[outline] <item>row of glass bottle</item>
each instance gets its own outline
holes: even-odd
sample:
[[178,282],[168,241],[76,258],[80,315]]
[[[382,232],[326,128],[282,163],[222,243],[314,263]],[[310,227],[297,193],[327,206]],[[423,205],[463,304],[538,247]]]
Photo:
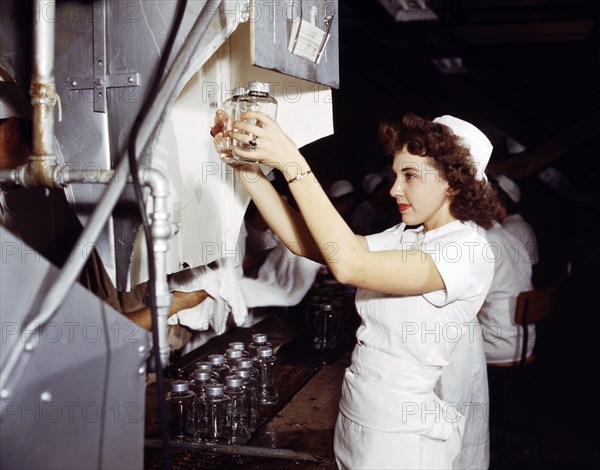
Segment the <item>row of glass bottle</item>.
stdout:
[[[251,81],[244,87],[238,87],[233,90],[231,97],[224,101],[222,108],[226,114],[226,118],[223,131],[225,137],[218,143],[218,149],[223,160],[230,164],[236,164],[240,162],[235,153],[236,147],[246,150],[252,150],[254,147],[231,138],[231,132],[236,131],[233,127],[233,123],[240,119],[241,115],[248,111],[260,111],[268,115],[274,120],[276,119],[278,104],[276,99],[270,95],[270,83],[255,81]],[[256,119],[246,119],[245,121],[255,125]]]
[[[272,347],[264,334],[253,335],[253,342],[248,346],[255,356],[250,358],[250,353],[244,350],[244,342],[230,343],[227,355],[215,354],[208,356],[208,361],[197,361],[195,369],[187,380],[176,380],[171,383],[171,391],[167,393],[171,439],[191,438],[211,443],[226,442],[232,444],[244,444],[257,427],[259,406],[275,405],[278,400],[274,374],[275,358]],[[237,350],[241,355],[231,353]]]

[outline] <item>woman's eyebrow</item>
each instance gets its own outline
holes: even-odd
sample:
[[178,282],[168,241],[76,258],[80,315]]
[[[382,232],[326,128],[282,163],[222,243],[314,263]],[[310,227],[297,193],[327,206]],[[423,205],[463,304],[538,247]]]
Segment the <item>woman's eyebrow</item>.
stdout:
[[414,165],[408,165],[410,166],[405,166],[399,170],[403,173],[408,172],[420,172],[418,166]]

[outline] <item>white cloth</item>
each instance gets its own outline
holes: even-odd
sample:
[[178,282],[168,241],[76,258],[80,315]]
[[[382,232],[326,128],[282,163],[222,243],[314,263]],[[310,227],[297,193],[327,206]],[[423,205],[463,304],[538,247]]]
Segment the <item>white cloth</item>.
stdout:
[[240,287],[248,308],[267,306],[295,306],[302,300],[313,284],[317,273],[321,265],[308,259],[295,255],[281,243],[269,254],[259,269],[257,278],[241,277],[240,282]]
[[269,229],[261,231],[246,223],[240,233],[240,246],[245,245],[245,251],[259,252],[265,250],[271,250],[258,271],[256,278],[241,277],[239,281],[241,290],[248,308],[268,306],[295,306],[302,300],[313,284],[317,273],[322,265],[308,259],[295,255],[284,245],[273,231]]
[[519,214],[510,214],[502,222],[502,227],[517,239],[528,254],[528,261],[532,264],[537,264],[539,260],[538,247],[536,236],[534,231],[530,224]]
[[[404,223],[367,239],[371,251],[412,249],[418,237],[423,239],[420,249],[431,255],[447,289],[422,295],[397,296],[361,289],[357,291],[356,304],[362,323],[357,332],[358,343],[354,350],[351,366],[346,370],[339,410],[354,425],[335,428],[336,458],[344,467],[355,468],[358,462],[370,468],[381,464],[381,449],[366,446],[375,433],[389,433],[387,452],[396,454],[397,448],[408,449],[417,444],[418,449],[394,456],[393,468],[426,468],[423,452],[429,439],[441,443],[436,449],[437,455],[425,457],[434,460],[437,467],[450,468],[461,444],[455,435],[463,432],[464,418],[454,406],[450,406],[435,395],[434,388],[444,366],[449,364],[452,352],[465,332],[462,327],[464,323],[474,321],[490,285],[493,273],[493,259],[486,259],[484,255],[486,240],[475,225],[454,221],[422,235],[423,227],[404,231]],[[353,453],[347,453],[348,442],[352,443]]]
[[168,324],[172,325],[179,324],[194,330],[208,330],[210,326],[218,335],[226,332],[229,315],[231,313],[235,324],[239,326],[246,321],[248,313],[243,296],[238,284],[236,267],[231,259],[227,258],[217,262],[216,270],[206,266],[186,270],[173,274],[169,281],[169,289],[187,292],[203,289],[211,296],[196,306],[179,312],[169,317]]
[[489,408],[489,397],[486,362],[482,332],[478,321],[474,320],[464,326],[466,332],[450,356],[450,364],[444,367],[440,378],[435,387],[435,393],[444,401],[457,408],[465,418],[465,427],[463,432],[460,453],[454,460],[452,467],[457,470],[475,469],[479,470],[488,468],[490,459]]
[[[496,260],[493,279],[491,287],[478,316],[483,331],[484,345],[487,363],[493,363],[519,361],[522,345],[522,328],[515,323],[514,319],[517,297],[520,292],[532,289],[531,279],[532,269],[531,262],[523,244],[513,236],[499,224],[495,224],[490,230],[486,231],[486,236],[492,249],[496,252]],[[530,340],[527,349],[527,355],[532,354],[535,338],[535,325],[529,325],[529,336]]]

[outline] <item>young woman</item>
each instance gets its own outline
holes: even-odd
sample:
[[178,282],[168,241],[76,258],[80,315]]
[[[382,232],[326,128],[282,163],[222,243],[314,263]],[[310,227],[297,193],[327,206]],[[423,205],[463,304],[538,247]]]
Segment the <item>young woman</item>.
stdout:
[[455,407],[449,406],[435,395],[434,387],[455,346],[466,332],[461,325],[474,321],[487,292],[493,275],[493,260],[486,251],[486,241],[480,228],[490,228],[496,210],[493,192],[488,188],[483,171],[491,153],[491,145],[483,133],[467,122],[446,115],[431,122],[409,113],[398,124],[383,124],[380,129],[381,141],[392,156],[396,180],[390,192],[402,215],[403,223],[378,234],[363,237],[354,234],[333,206],[302,155],[276,122],[260,112],[248,112],[242,118],[257,120],[257,125],[236,121],[234,138],[250,146],[250,150],[235,150],[238,157],[248,162],[262,162],[282,172],[301,212],[294,211],[279,197],[257,165],[251,163],[236,167],[243,183],[267,222],[283,242],[295,253],[327,264],[338,281],[358,287],[356,301],[361,320],[351,364],[345,374],[334,441],[336,459],[340,468],[449,468],[460,449],[464,419]]

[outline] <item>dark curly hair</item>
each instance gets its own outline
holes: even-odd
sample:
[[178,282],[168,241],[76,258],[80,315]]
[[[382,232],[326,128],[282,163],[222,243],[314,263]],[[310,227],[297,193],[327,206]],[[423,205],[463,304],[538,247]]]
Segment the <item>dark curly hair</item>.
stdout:
[[461,221],[471,221],[486,229],[490,229],[497,216],[498,210],[498,202],[495,192],[486,182],[476,179],[476,169],[471,160],[469,150],[459,143],[459,139],[449,127],[420,117],[409,112],[403,118],[401,123],[381,123],[379,127],[379,138],[387,153],[392,155],[406,147],[409,153],[424,157],[431,157],[439,173],[448,183],[453,195],[450,204],[450,212],[457,219]]

